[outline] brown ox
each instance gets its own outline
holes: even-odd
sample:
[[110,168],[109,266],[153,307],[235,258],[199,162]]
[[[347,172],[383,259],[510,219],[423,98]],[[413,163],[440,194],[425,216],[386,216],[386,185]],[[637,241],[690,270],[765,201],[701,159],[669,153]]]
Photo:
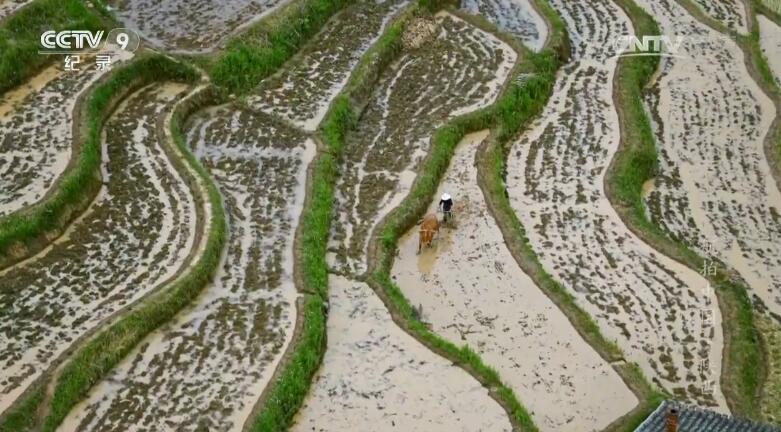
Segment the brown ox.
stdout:
[[420,225],[419,236],[419,248],[418,253],[420,252],[423,246],[430,247],[434,237],[438,232],[440,228],[440,223],[436,215],[437,214],[428,214],[423,219]]

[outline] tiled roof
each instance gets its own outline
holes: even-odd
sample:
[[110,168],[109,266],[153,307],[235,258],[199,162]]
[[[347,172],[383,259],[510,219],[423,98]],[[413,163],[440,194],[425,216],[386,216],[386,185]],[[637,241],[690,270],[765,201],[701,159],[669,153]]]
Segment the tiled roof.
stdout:
[[666,432],[666,417],[670,408],[676,408],[678,412],[678,432],[781,432],[781,428],[734,417],[695,407],[685,405],[671,401],[664,401],[634,432]]

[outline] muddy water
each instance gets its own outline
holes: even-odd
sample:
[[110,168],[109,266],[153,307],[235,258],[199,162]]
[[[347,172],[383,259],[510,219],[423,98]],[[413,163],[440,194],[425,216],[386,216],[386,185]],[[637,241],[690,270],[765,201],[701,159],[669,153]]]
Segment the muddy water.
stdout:
[[404,431],[437,432],[510,431],[511,427],[505,412],[487,393],[486,389],[466,372],[434,354],[394,324],[382,302],[366,284],[333,275],[330,280],[328,330],[328,348],[318,373],[291,430],[296,432],[315,431]]
[[[417,226],[400,241],[400,252],[393,269],[394,278],[411,303],[422,309],[422,320],[432,325],[434,331],[459,345],[466,343],[477,350],[486,363],[496,368],[503,380],[515,390],[541,430],[566,431],[600,430],[633,408],[638,401],[619,376],[578,334],[567,318],[519,267],[505,246],[502,234],[489,212],[478,184],[475,157],[478,146],[487,135],[486,131],[467,136],[460,144],[436,196],[446,191],[454,197],[456,222],[442,229],[433,247],[417,255],[418,241]],[[432,203],[431,212],[436,211],[436,203]]]
[[65,169],[71,156],[72,146],[72,125],[77,97],[92,83],[105,73],[95,67],[94,63],[85,61],[80,71],[68,72],[62,70],[62,64],[58,63],[44,70],[19,88],[0,96],[0,218],[40,200]]
[[308,131],[314,131],[322,120],[332,99],[342,90],[355,66],[366,51],[377,39],[390,20],[408,2],[397,0],[388,0],[381,2],[369,1],[364,0],[346,10],[333,19],[314,41],[307,46],[281,73],[263,81],[248,101],[252,108],[278,115]]
[[0,413],[74,341],[101,321],[171,277],[183,263],[194,242],[196,213],[194,200],[188,188],[161,148],[155,128],[158,117],[185,89],[182,85],[154,85],[141,90],[125,101],[107,123],[106,130],[111,132],[104,138],[104,171],[108,172],[107,182],[88,214],[71,229],[68,237],[34,259],[0,274]]
[[109,5],[119,20],[126,26],[138,32],[141,37],[157,47],[173,51],[190,52],[201,52],[213,50],[225,38],[238,28],[251,23],[268,14],[290,0],[108,0]]
[[717,20],[731,29],[744,34],[748,32],[747,27],[747,15],[744,0],[695,0],[695,3],[709,16]]
[[1,20],[9,16],[18,10],[25,5],[31,2],[33,0],[0,0],[0,20]]
[[454,116],[473,111],[494,102],[518,55],[506,44],[492,36],[448,14],[441,14],[436,18],[439,25],[437,36],[419,49],[405,54],[384,74],[359,123],[357,131],[348,136],[340,181],[337,186],[336,220],[333,227],[330,243],[329,264],[338,271],[359,273],[365,270],[365,253],[371,231],[376,223],[402,201],[414,180],[417,168],[429,149],[429,140],[435,129]]
[[781,28],[776,23],[762,15],[757,15],[760,32],[760,44],[763,52],[775,77],[778,84],[781,85]]
[[461,7],[468,12],[481,15],[494,24],[500,29],[516,37],[528,47],[536,52],[541,50],[547,38],[548,29],[544,20],[531,4],[529,0],[463,0]]
[[672,0],[645,0],[638,2],[656,16],[664,32],[689,37],[678,51],[682,57],[667,59],[648,103],[656,124],[657,140],[661,150],[660,170],[656,190],[647,197],[647,204],[656,222],[706,256],[718,258],[739,272],[762,302],[775,313],[781,313],[781,197],[764,154],[763,141],[776,113],[774,106],[748,74],[741,49],[733,42],[699,23]]
[[120,430],[164,430],[168,429],[224,431],[240,429],[268,381],[291,338],[296,319],[295,303],[297,296],[292,274],[293,236],[303,203],[306,169],[315,152],[314,143],[302,134],[272,121],[265,115],[258,116],[226,106],[206,110],[196,115],[189,126],[189,142],[219,185],[229,216],[230,240],[215,281],[194,304],[149,337],[111,373],[67,419],[61,430],[99,431]]
[[514,143],[509,160],[508,189],[512,205],[527,231],[531,244],[545,268],[575,296],[578,302],[596,321],[608,340],[615,340],[631,361],[637,362],[649,378],[681,399],[701,405],[713,405],[726,410],[719,384],[722,345],[721,318],[713,293],[705,289],[706,281],[695,272],[661,255],[630,232],[610,204],[604,192],[604,176],[619,143],[620,133],[612,98],[616,59],[610,42],[632,31],[628,18],[614,3],[602,0],[587,4],[574,0],[556,0],[552,3],[562,15],[572,38],[573,58],[559,76],[550,102],[531,130]]

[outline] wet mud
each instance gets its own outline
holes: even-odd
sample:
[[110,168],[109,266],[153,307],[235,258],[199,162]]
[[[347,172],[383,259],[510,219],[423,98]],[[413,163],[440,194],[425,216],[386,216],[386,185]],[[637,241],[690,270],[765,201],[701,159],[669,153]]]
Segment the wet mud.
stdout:
[[405,431],[438,432],[511,431],[511,426],[504,410],[489,395],[481,384],[463,370],[436,355],[395,325],[383,304],[368,285],[333,275],[330,279],[328,330],[328,348],[318,373],[291,430],[296,432],[313,431]]
[[218,184],[228,213],[229,241],[215,280],[194,303],[169,323],[151,335],[98,385],[63,424],[62,431],[165,430],[196,430],[225,431],[241,429],[291,340],[296,320],[296,301],[298,294],[293,281],[293,237],[303,204],[306,168],[314,156],[315,146],[310,139],[263,114],[256,115],[228,105],[205,110],[195,115],[188,123],[188,142]]
[[738,272],[759,299],[772,311],[781,314],[781,195],[773,178],[764,150],[764,141],[776,113],[773,103],[753,80],[745,66],[743,52],[734,42],[697,21],[672,0],[639,0],[639,4],[656,16],[664,32],[679,34],[685,38],[677,57],[664,59],[660,75],[647,101],[653,120],[660,153],[660,167],[655,190],[646,196],[646,203],[654,222],[705,257],[717,259]]
[[238,28],[249,24],[267,15],[290,0],[108,0],[110,9],[124,25],[138,32],[142,39],[146,40],[156,47],[171,51],[196,53],[210,51],[217,48],[218,44]]
[[350,7],[331,20],[324,30],[294,58],[282,72],[264,80],[248,99],[249,105],[254,109],[277,115],[308,131],[314,131],[325,115],[332,99],[342,90],[352,71],[368,48],[375,42],[395,14],[408,3],[407,1],[389,0],[378,2],[371,0],[364,0]]
[[[418,226],[401,239],[399,255],[394,262],[393,277],[413,306],[419,308],[422,320],[432,326],[432,330],[458,345],[467,344],[477,350],[483,360],[496,369],[531,413],[536,425],[543,431],[569,431],[600,430],[635,407],[639,401],[614,370],[575,330],[568,319],[519,267],[505,245],[502,234],[489,212],[478,182],[475,155],[488,131],[466,136],[459,146],[437,194],[448,192],[455,200],[454,220],[445,224],[431,248],[418,253]],[[430,211],[435,212],[438,203],[432,203]]]
[[156,126],[157,119],[187,87],[177,84],[156,84],[142,89],[127,99],[107,122],[103,139],[103,168],[105,185],[86,215],[71,226],[67,233],[52,246],[34,258],[0,273],[0,413],[4,410],[77,339],[119,310],[137,300],[174,275],[185,262],[196,236],[196,206],[191,192],[162,149]]
[[494,24],[501,30],[512,35],[531,49],[539,52],[544,46],[548,32],[547,24],[530,2],[532,0],[463,0],[461,8],[470,13],[482,16]]
[[98,70],[94,63],[80,65],[80,71],[63,71],[62,63],[55,64],[45,69],[23,85],[0,96],[0,218],[39,201],[47,192],[66,168],[71,157],[73,145],[73,124],[77,100],[80,94],[106,72]]
[[614,340],[632,362],[638,362],[646,376],[680,400],[726,411],[726,403],[720,388],[721,357],[723,344],[720,313],[713,292],[707,289],[707,281],[694,271],[660,254],[631,233],[611,206],[604,189],[604,176],[620,142],[619,121],[613,102],[613,80],[617,60],[614,40],[633,31],[628,17],[613,3],[603,0],[587,3],[571,0],[554,0],[553,5],[563,17],[572,39],[572,61],[563,67],[548,105],[529,131],[514,143],[508,162],[508,191],[513,208],[526,229],[531,244],[544,267],[574,295],[578,304],[593,317],[608,340]]
[[371,232],[376,224],[407,195],[414,180],[418,167],[430,148],[430,139],[437,127],[456,116],[474,111],[494,102],[518,55],[507,44],[447,13],[437,16],[438,29],[435,37],[418,49],[404,53],[383,76],[360,120],[356,131],[347,137],[341,176],[337,186],[334,223],[329,244],[329,265],[339,273],[361,273],[366,269],[365,254]]
[[743,0],[695,0],[695,3],[709,16],[715,19],[725,25],[730,29],[738,32],[744,34],[748,32],[747,23],[747,13]]

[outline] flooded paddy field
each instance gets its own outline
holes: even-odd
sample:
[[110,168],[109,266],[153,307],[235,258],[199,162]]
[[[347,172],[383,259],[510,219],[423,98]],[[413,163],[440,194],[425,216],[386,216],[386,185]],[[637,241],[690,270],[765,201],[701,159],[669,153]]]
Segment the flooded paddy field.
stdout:
[[757,15],[757,19],[760,33],[760,45],[763,53],[776,79],[777,83],[781,86],[781,27],[773,21],[762,15]]
[[715,19],[725,25],[730,29],[738,32],[744,34],[748,32],[747,21],[747,11],[743,0],[695,0],[695,3],[709,16]]
[[263,81],[248,99],[248,103],[252,108],[277,115],[308,131],[314,131],[325,115],[331,101],[347,82],[351,72],[367,49],[375,42],[393,16],[402,8],[407,5],[408,1],[388,0],[378,2],[371,0],[363,0],[345,10],[332,19],[321,33],[303,49],[301,53],[279,73]]
[[494,24],[501,30],[515,37],[529,48],[535,51],[540,51],[544,45],[548,34],[547,23],[532,5],[530,0],[463,0],[461,8],[469,13],[482,16]]
[[675,2],[667,0],[640,0],[640,4],[656,16],[664,32],[688,36],[679,50],[680,58],[665,59],[661,73],[647,102],[653,118],[660,152],[660,169],[652,190],[645,197],[653,221],[704,256],[716,258],[738,272],[758,298],[773,312],[781,315],[781,194],[772,176],[764,150],[764,140],[776,113],[773,103],[753,80],[746,69],[743,52],[735,43],[697,21]]
[[236,30],[260,19],[291,0],[107,0],[110,9],[125,26],[138,32],[141,38],[160,48],[171,51],[196,53],[210,51],[216,48],[218,44]]
[[87,88],[105,73],[92,64],[80,66],[80,71],[62,71],[63,65],[59,63],[48,67],[21,86],[0,96],[0,218],[39,201],[49,190],[68,165],[73,149],[73,124],[78,101]]
[[295,324],[297,291],[293,281],[293,237],[303,204],[306,168],[314,155],[314,141],[264,114],[254,114],[228,105],[204,110],[196,114],[188,123],[188,142],[218,184],[228,213],[229,242],[215,280],[194,303],[173,320],[151,335],[112,372],[68,418],[61,431],[161,430],[188,425],[185,429],[219,431],[240,430],[274,371],[292,337]]
[[0,20],[2,20],[15,12],[19,9],[32,1],[33,0],[0,0]]
[[[464,344],[474,347],[484,360],[495,368],[532,414],[536,425],[543,431],[571,431],[600,430],[635,407],[639,401],[614,370],[575,330],[568,319],[519,267],[504,243],[502,234],[488,210],[478,183],[475,158],[478,147],[487,135],[486,131],[466,136],[460,144],[436,195],[449,192],[455,201],[454,222],[445,225],[432,247],[418,254],[418,226],[401,239],[399,255],[394,262],[393,277],[412,305],[420,308],[422,321],[431,324],[432,330],[459,345]],[[436,211],[436,202],[429,210]]]
[[347,137],[341,176],[337,187],[336,214],[329,247],[329,263],[338,273],[360,273],[365,271],[365,253],[372,229],[391,210],[399,204],[409,191],[420,163],[429,150],[430,138],[436,129],[449,119],[485,107],[494,101],[518,56],[507,44],[447,13],[437,15],[435,35],[418,49],[406,52],[383,76],[360,120],[356,131]]
[[461,369],[436,355],[395,325],[387,309],[368,285],[338,276],[331,276],[330,281],[328,328],[328,347],[319,372],[291,430],[296,432],[323,431],[404,431],[439,432],[508,431],[512,430],[506,413],[481,384]]
[[157,127],[158,119],[187,88],[178,84],[156,84],[142,89],[125,100],[108,120],[103,141],[103,176],[105,185],[88,211],[70,227],[59,240],[36,256],[0,273],[0,414],[72,344],[113,314],[172,278],[188,262],[188,256],[196,241],[198,225],[195,200],[183,177],[172,164],[162,146]]
[[617,60],[613,40],[632,31],[631,23],[620,8],[608,1],[581,2],[572,0],[553,0],[553,5],[562,16],[572,39],[572,61],[563,67],[548,105],[537,121],[513,144],[508,163],[508,192],[512,206],[526,229],[531,244],[544,267],[574,295],[577,301],[595,320],[608,340],[614,340],[630,361],[637,362],[651,380],[681,400],[726,411],[726,404],[719,385],[723,342],[720,313],[713,292],[706,289],[707,281],[694,271],[660,254],[630,232],[611,205],[604,191],[604,176],[620,141],[618,116],[613,105],[613,80]]

